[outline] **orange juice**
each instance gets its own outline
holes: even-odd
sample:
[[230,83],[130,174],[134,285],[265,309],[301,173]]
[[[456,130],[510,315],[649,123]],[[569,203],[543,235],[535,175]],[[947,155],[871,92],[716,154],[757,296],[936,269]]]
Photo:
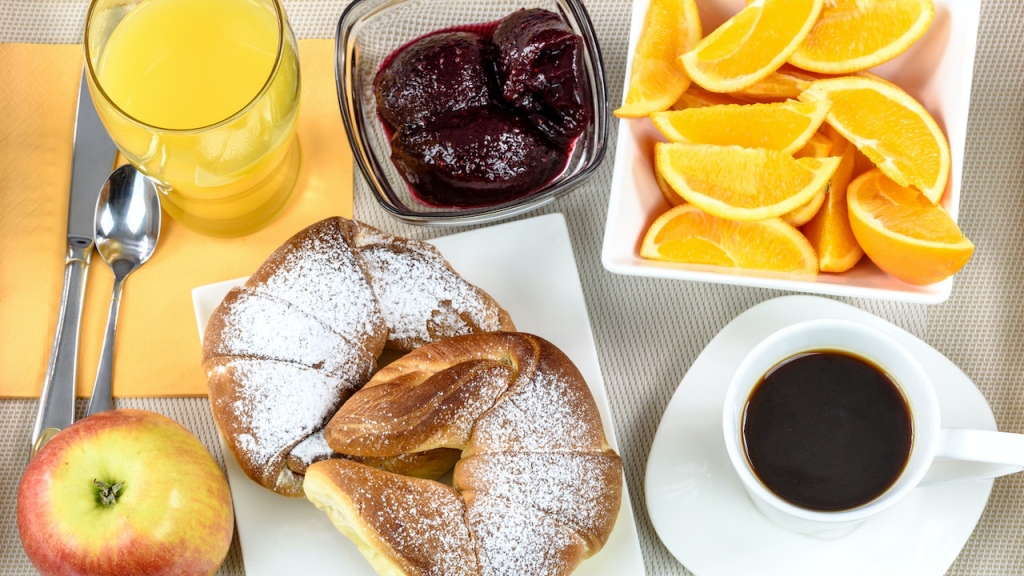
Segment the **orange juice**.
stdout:
[[91,10],[87,32],[87,54],[93,69],[91,88],[102,120],[123,153],[134,164],[164,185],[163,205],[170,215],[187,226],[208,234],[228,236],[251,232],[277,215],[286,204],[298,174],[299,155],[293,134],[297,116],[299,85],[295,40],[276,0],[144,0],[114,24],[105,40],[93,38],[107,23],[98,1]]

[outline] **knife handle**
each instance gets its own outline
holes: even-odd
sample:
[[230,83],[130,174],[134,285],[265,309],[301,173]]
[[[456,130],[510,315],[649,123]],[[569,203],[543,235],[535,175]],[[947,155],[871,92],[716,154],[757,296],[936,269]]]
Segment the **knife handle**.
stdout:
[[75,389],[77,366],[78,346],[86,277],[93,249],[92,239],[75,239],[70,240],[65,268],[61,305],[54,340],[32,436],[31,457],[35,455],[43,445],[59,431],[71,425],[74,420]]

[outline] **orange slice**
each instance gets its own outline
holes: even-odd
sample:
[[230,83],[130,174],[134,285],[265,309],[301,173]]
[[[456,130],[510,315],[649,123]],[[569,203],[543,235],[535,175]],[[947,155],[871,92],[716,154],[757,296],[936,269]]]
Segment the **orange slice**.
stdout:
[[893,84],[865,77],[850,76],[816,81],[799,97],[803,101],[828,101],[833,104],[825,120],[859,149],[888,176],[902,186],[912,185],[922,191],[929,200],[935,203],[940,199],[946,186],[950,168],[950,152],[948,142],[937,124],[920,103]]
[[784,63],[810,31],[821,10],[823,0],[756,0],[726,22],[680,58],[686,71],[696,83],[709,90],[717,92],[733,92],[747,87],[765,78]]
[[833,151],[838,155],[845,154],[848,145],[854,157],[852,173],[850,179],[851,181],[866,172],[876,168],[875,164],[862,152],[854,146],[828,123],[825,123],[819,132],[827,136],[833,144]]
[[676,111],[656,112],[651,114],[651,120],[664,136],[673,142],[685,142],[725,146],[734,145],[750,148],[766,148],[791,154],[800,149],[815,134],[825,118],[828,108],[828,104],[816,103],[812,105],[795,101],[777,103],[713,106]]
[[712,215],[733,220],[751,221],[780,216],[808,202],[826,183],[838,165],[839,158],[807,158],[795,159],[778,151],[703,144],[669,143],[655,143],[655,156],[657,168],[668,183],[687,201]]
[[876,168],[875,164],[862,152],[855,149],[855,157],[854,161],[853,178],[855,178],[860,175]]
[[847,190],[854,166],[856,149],[839,135],[835,135],[837,145],[832,149],[840,155],[840,163],[829,184],[829,192],[823,206],[801,229],[819,256],[819,271],[824,272],[831,272],[835,273],[847,271],[857,264],[864,254],[856,240],[850,226],[847,205]]
[[826,157],[830,155],[834,147],[833,140],[820,131],[815,132],[803,147],[793,154],[795,158],[809,157],[816,158]]
[[[796,227],[803,226],[815,216],[823,205],[828,193],[829,183],[826,183],[812,198],[808,203],[783,215],[782,219],[789,224]],[[795,158],[809,157],[814,158],[823,158],[829,155],[833,147],[832,139],[825,136],[820,130],[815,133],[804,147],[794,154]]]
[[695,0],[652,0],[648,9],[633,58],[629,85],[624,104],[613,113],[619,118],[632,118],[646,116],[652,112],[668,109],[690,85],[690,80],[677,60],[679,56],[689,50],[699,42],[702,32]]
[[829,185],[826,181],[826,184],[812,196],[811,200],[805,204],[781,216],[785,222],[795,227],[800,227],[807,223],[818,213],[826,198]]
[[665,261],[812,275],[817,273],[817,260],[813,249],[799,231],[776,218],[753,222],[736,222],[712,216],[691,205],[683,205],[674,208],[658,217],[648,230],[641,247],[641,257]]
[[690,86],[671,107],[674,110],[680,110],[732,104],[740,104],[745,102],[736,99],[727,94],[722,94],[708,91],[692,83]]
[[883,270],[909,284],[922,285],[940,281],[959,271],[972,255],[974,247],[943,208],[934,204],[913,188],[901,186],[876,169],[865,173],[850,184],[847,198],[851,227],[858,242],[872,261]]
[[795,99],[815,81],[819,78],[801,70],[786,65],[757,82],[745,88],[734,93],[735,96],[756,101],[773,101],[789,99]]
[[668,183],[661,174],[655,165],[654,170],[655,178],[659,189],[666,201],[672,206],[677,206],[687,203]]
[[932,0],[832,0],[825,4],[814,27],[789,58],[791,63],[804,69],[816,72],[834,74],[850,73],[874,67],[901,54],[923,35],[934,18],[935,12]]

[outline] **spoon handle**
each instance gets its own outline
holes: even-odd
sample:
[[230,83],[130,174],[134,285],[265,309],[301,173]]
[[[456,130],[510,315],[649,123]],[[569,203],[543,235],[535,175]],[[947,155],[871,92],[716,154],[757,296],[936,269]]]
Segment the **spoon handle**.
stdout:
[[119,275],[115,278],[105,334],[93,389],[87,411],[87,416],[112,409],[112,382],[113,354],[115,339],[115,332],[121,296],[125,277]]

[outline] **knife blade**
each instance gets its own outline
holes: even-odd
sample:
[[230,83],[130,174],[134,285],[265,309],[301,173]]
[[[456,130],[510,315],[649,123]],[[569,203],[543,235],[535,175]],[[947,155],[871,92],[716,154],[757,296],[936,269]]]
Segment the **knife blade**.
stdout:
[[73,422],[77,368],[78,345],[86,277],[93,249],[93,237],[96,200],[103,184],[110,173],[116,156],[116,146],[101,122],[90,95],[86,78],[87,70],[83,68],[78,100],[73,150],[73,161],[67,227],[68,244],[60,309],[51,353],[32,435],[31,457],[35,455],[46,442]]

